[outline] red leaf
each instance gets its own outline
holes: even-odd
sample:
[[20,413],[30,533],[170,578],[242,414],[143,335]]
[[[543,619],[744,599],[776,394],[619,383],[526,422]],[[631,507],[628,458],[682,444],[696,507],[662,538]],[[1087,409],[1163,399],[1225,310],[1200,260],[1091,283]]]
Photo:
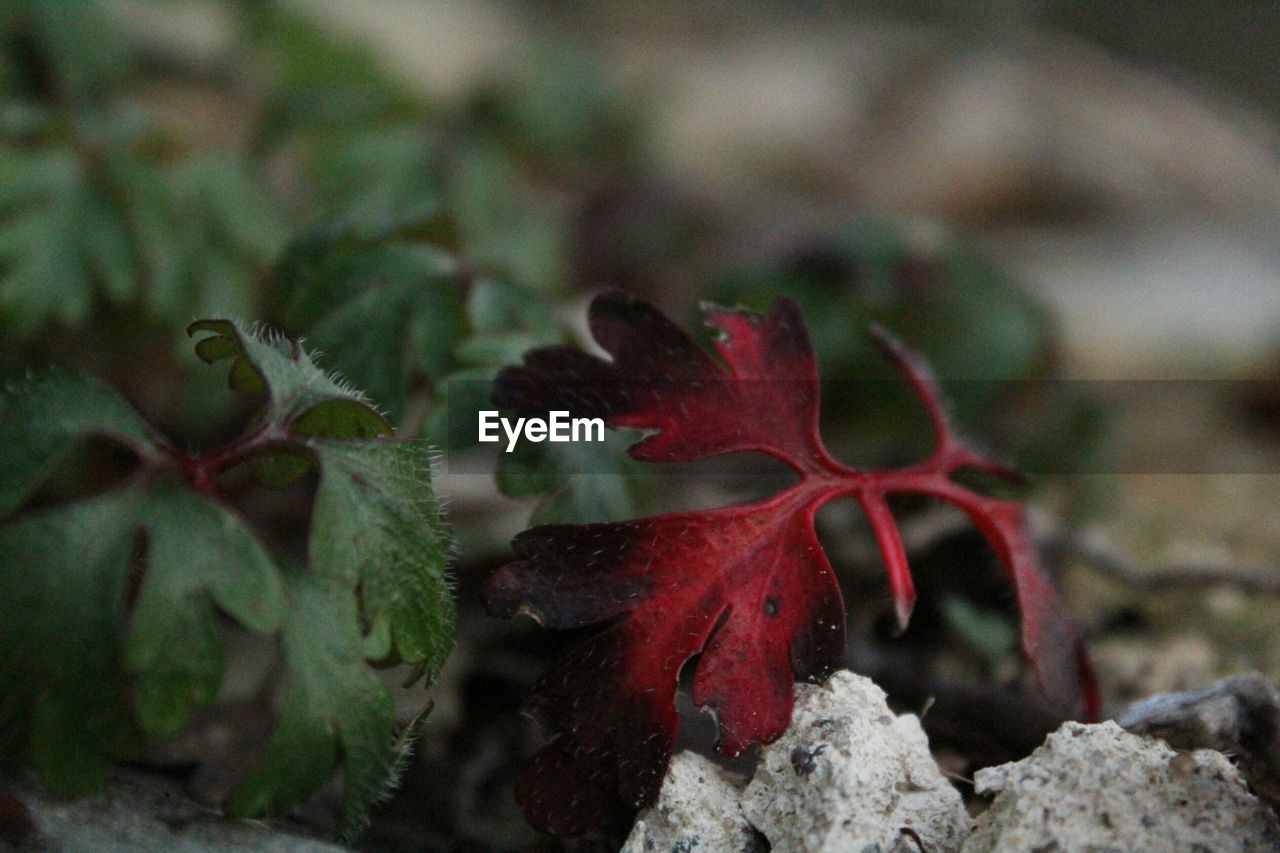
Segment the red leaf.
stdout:
[[605,628],[553,668],[534,688],[531,710],[550,738],[516,778],[516,795],[532,825],[569,838],[630,815],[656,799],[674,744],[677,724],[674,700],[680,669],[699,653],[692,700],[715,711],[720,729],[719,750],[728,756],[779,737],[790,720],[795,679],[820,679],[843,662],[845,614],[839,588],[814,532],[814,515],[827,500],[850,495],[860,502],[879,541],[899,619],[904,626],[914,604],[914,590],[900,536],[885,499],[892,492],[930,495],[961,508],[991,543],[1017,593],[1022,616],[1022,645],[1048,698],[1060,706],[1094,716],[1097,702],[1092,672],[1071,618],[1038,568],[1035,551],[1023,533],[1021,505],[975,493],[950,479],[962,467],[1011,478],[1016,473],[981,456],[953,434],[940,403],[935,382],[922,360],[877,329],[871,333],[925,406],[937,439],[929,459],[897,470],[859,470],[842,465],[828,454],[818,434],[818,376],[806,330],[794,301],[780,297],[767,315],[707,307],[705,322],[721,331],[714,358],[653,307],[625,294],[606,294],[592,302],[591,331],[612,362],[563,346],[531,351],[522,366],[505,369],[495,382],[495,404],[527,413],[567,410],[579,417],[604,417],[610,426],[650,430],[629,452],[642,461],[687,461],[748,449],[784,460],[799,476],[795,484],[765,500],[718,509],[670,514],[621,523],[541,526],[522,533],[512,542],[518,560],[498,569],[487,588],[487,603],[494,616],[526,613],[550,628],[569,628],[606,622]]
[[0,840],[15,846],[28,842],[37,834],[37,827],[27,806],[20,798],[6,790],[0,788]]

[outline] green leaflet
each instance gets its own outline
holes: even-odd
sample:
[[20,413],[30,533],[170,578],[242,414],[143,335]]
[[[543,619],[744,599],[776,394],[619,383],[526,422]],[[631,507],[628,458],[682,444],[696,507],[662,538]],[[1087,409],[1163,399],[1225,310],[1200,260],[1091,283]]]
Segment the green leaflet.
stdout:
[[93,297],[89,273],[77,252],[66,247],[82,246],[96,255],[102,253],[100,237],[84,241],[82,225],[94,203],[93,195],[78,183],[81,172],[69,151],[59,150],[30,154],[0,145],[0,162],[5,173],[26,172],[22,185],[35,185],[29,193],[6,195],[0,213],[0,327],[19,338],[28,337],[52,320],[75,326],[85,321],[91,309]]
[[365,662],[382,656],[386,647],[359,634],[356,598],[350,586],[335,578],[290,571],[286,577],[286,608],[282,636],[283,655],[288,669],[283,710],[265,750],[252,772],[232,794],[226,806],[232,815],[255,816],[284,813],[307,798],[330,777],[341,754],[345,770],[342,829],[346,836],[358,829],[369,808],[386,790],[386,780],[393,775],[399,757],[393,737],[395,706],[389,693]]
[[324,352],[351,378],[374,395],[397,420],[403,413],[410,383],[416,379],[437,380],[452,365],[453,351],[462,334],[464,321],[457,261],[444,250],[454,242],[452,222],[431,208],[421,213],[372,225],[339,224],[321,228],[299,239],[284,255],[276,271],[283,295],[286,325]]
[[227,508],[166,479],[151,486],[139,516],[146,533],[145,577],[133,615],[133,624],[125,648],[126,670],[136,677],[135,709],[145,732],[156,737],[177,735],[194,709],[212,702],[222,681],[224,656],[215,606],[249,629],[265,633],[279,628],[281,601],[280,581],[274,563],[245,523]]
[[423,442],[358,442],[318,439],[308,442],[320,461],[320,481],[312,520],[309,548],[310,567],[317,576],[331,577],[360,590],[363,609],[376,634],[385,627],[390,633],[392,649],[401,660],[412,662],[433,679],[438,672],[451,645],[454,625],[450,594],[445,574],[449,539],[430,485],[430,450]]
[[137,108],[132,89],[141,54],[109,5],[98,0],[63,2],[16,0],[0,14],[0,64],[12,72],[0,92],[0,286],[0,331],[21,340],[31,339],[54,322],[77,330],[105,303],[129,308],[133,315],[171,327],[175,319],[216,312],[241,312],[252,308],[254,277],[280,248],[284,237],[282,216],[248,163],[201,146],[187,147],[179,134],[159,125]]
[[367,401],[362,393],[320,370],[297,342],[282,338],[262,338],[229,320],[209,319],[195,322],[188,327],[188,334],[210,333],[195,344],[196,354],[208,363],[230,358],[229,386],[241,392],[266,397],[266,406],[260,420],[268,426],[282,429],[291,427],[302,433],[359,438],[392,434],[391,426]]
[[570,244],[568,215],[545,196],[534,204],[540,190],[522,174],[513,156],[492,140],[475,136],[458,152],[457,161],[448,176],[445,191],[446,202],[457,218],[459,232],[471,258],[482,267],[530,285],[542,294],[556,293],[568,279]]
[[[126,307],[170,327],[176,317],[253,310],[255,279],[284,243],[284,230],[280,214],[247,167],[222,154],[203,154],[174,159],[172,141],[125,109],[105,108],[67,126],[56,111],[30,107],[33,141],[8,141],[0,131],[0,330],[26,340],[55,322],[77,329],[104,303]],[[0,99],[0,107],[15,108],[19,101]]]
[[[0,689],[6,697],[2,719],[20,728],[19,721],[30,713],[29,757],[52,787],[70,794],[89,789],[101,781],[107,760],[130,756],[142,731],[155,738],[177,734],[195,708],[211,702],[222,680],[223,654],[215,606],[251,629],[272,632],[280,620],[279,582],[270,559],[244,523],[229,510],[166,479],[133,484],[89,501],[26,515],[0,527],[0,621],[6,626],[0,646],[5,663],[0,675]],[[141,542],[142,579],[130,629],[122,647],[118,637],[126,609],[124,588]]]
[[0,398],[0,518],[17,509],[47,477],[60,460],[78,440],[91,435],[99,435],[115,440],[144,455],[155,452],[153,440],[146,425],[134,409],[116,392],[95,379],[77,374],[54,372],[39,378],[29,379],[7,390]]
[[141,742],[138,728],[125,702],[126,680],[117,640],[133,546],[133,518],[139,495],[125,491],[55,510],[29,514],[0,527],[0,700],[0,740],[5,756],[28,760],[52,789],[64,794],[84,793],[104,782],[108,760],[133,756]]
[[501,452],[496,471],[497,484],[504,494],[518,498],[542,496],[543,500],[530,516],[529,524],[574,524],[624,520],[642,514],[641,507],[650,490],[645,488],[644,474],[639,464],[621,451],[634,441],[634,437],[607,430],[605,442],[556,444],[520,442],[512,453]]

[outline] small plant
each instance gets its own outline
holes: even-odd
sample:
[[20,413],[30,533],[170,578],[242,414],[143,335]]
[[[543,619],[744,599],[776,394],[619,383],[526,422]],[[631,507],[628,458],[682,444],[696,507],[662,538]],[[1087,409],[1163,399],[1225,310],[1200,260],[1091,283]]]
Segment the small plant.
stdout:
[[785,462],[798,477],[790,487],[758,502],[611,523],[537,526],[515,537],[516,560],[494,573],[486,591],[490,612],[504,618],[523,612],[548,627],[565,629],[604,623],[604,628],[548,672],[535,687],[530,709],[551,739],[520,771],[515,793],[532,825],[570,838],[629,816],[656,799],[674,745],[678,719],[673,700],[682,667],[699,654],[692,690],[694,703],[714,709],[720,732],[718,749],[728,757],[780,736],[790,721],[794,679],[820,679],[843,663],[846,614],[841,593],[814,531],[814,513],[832,498],[852,497],[860,503],[877,537],[900,623],[905,625],[914,604],[914,588],[901,538],[885,497],[906,491],[942,500],[962,509],[993,546],[1016,592],[1022,616],[1022,647],[1050,701],[1092,717],[1097,701],[1093,675],[1074,624],[1042,573],[1022,526],[1022,507],[1014,501],[984,496],[958,483],[952,476],[967,469],[1007,478],[1014,473],[984,457],[956,436],[946,420],[932,376],[920,359],[880,331],[872,336],[925,406],[937,440],[928,459],[900,469],[862,470],[844,466],[826,452],[818,432],[818,374],[805,327],[795,302],[779,297],[767,315],[707,306],[705,321],[721,333],[715,344],[719,362],[655,308],[629,295],[598,296],[590,308],[591,331],[611,362],[563,345],[534,350],[495,379],[494,402],[525,414],[567,409],[576,416],[602,417],[610,427],[648,430],[629,454],[647,462],[684,462],[739,451],[765,452]]
[[[204,362],[229,361],[230,386],[258,402],[258,413],[239,438],[204,454],[187,454],[159,434],[115,391],[84,375],[54,371],[9,388],[0,399],[0,658],[0,753],[32,764],[51,788],[70,795],[102,784],[109,761],[136,757],[143,743],[179,734],[195,710],[213,702],[224,676],[220,612],[249,630],[278,636],[283,667],[279,715],[265,749],[225,803],[231,815],[278,814],[307,799],[331,776],[341,758],[346,783],[341,827],[347,835],[359,828],[371,804],[386,792],[417,722],[398,738],[394,702],[371,666],[399,662],[413,667],[409,682],[436,675],[452,643],[454,611],[444,570],[450,541],[431,487],[429,450],[423,443],[391,440],[392,428],[360,393],[322,372],[296,342],[247,330],[227,320],[202,320],[189,327]],[[316,471],[304,566],[274,553],[227,498],[223,475],[240,467],[263,487],[283,489]],[[65,480],[72,449],[88,440],[103,441],[132,455],[129,472],[109,485],[77,484],[71,501],[58,501],[45,484]]]

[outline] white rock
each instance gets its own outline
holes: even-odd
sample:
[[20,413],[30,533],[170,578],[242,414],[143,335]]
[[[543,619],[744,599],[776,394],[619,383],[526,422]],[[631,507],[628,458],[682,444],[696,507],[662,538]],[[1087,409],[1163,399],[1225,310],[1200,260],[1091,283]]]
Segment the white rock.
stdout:
[[679,853],[690,851],[753,851],[763,848],[738,806],[742,783],[707,758],[692,752],[682,752],[673,757],[657,803],[640,814],[622,849],[624,853],[648,853],[652,851],[672,851]]
[[871,681],[848,672],[838,672],[824,686],[798,685],[791,727],[777,742],[763,748],[760,765],[741,802],[748,820],[767,837],[775,853],[835,851],[938,851],[957,850],[972,824],[958,791],[943,776],[930,754],[926,737],[915,715],[895,716],[886,704],[884,692]]
[[978,793],[998,793],[990,808],[979,818],[977,829],[964,844],[963,851],[1051,849],[1077,851],[1154,850],[1270,851],[1280,849],[1280,825],[1271,811],[1249,792],[1240,773],[1222,753],[1210,750],[1176,752],[1162,741],[1127,733],[1113,722],[1092,725],[1065,723],[1027,759],[979,771],[975,776]]

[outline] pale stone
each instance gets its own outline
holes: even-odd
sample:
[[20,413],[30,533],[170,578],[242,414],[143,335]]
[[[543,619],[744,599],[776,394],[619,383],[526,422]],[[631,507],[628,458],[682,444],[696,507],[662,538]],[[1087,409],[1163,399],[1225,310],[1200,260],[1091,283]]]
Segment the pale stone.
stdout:
[[655,850],[664,853],[688,853],[695,850],[748,852],[766,849],[745,819],[738,804],[742,783],[707,758],[692,752],[682,752],[673,757],[657,803],[640,814],[622,849],[625,853],[648,853]]
[[882,851],[957,850],[972,824],[959,793],[940,772],[929,751],[927,739],[916,715],[895,715],[887,706],[884,692],[871,681],[848,672],[838,672],[824,686],[798,685],[791,726],[779,740],[763,749],[759,767],[741,802],[748,820],[767,837],[775,853],[874,850]]
[[1067,722],[1027,759],[979,771],[976,775],[977,793],[997,795],[964,845],[963,851],[1022,850],[1116,851],[1137,850],[1273,851],[1280,848],[1280,827],[1274,814],[1249,791],[1240,773],[1223,754],[1208,749],[1179,753],[1161,741],[1128,733],[1113,722],[1091,725]]

